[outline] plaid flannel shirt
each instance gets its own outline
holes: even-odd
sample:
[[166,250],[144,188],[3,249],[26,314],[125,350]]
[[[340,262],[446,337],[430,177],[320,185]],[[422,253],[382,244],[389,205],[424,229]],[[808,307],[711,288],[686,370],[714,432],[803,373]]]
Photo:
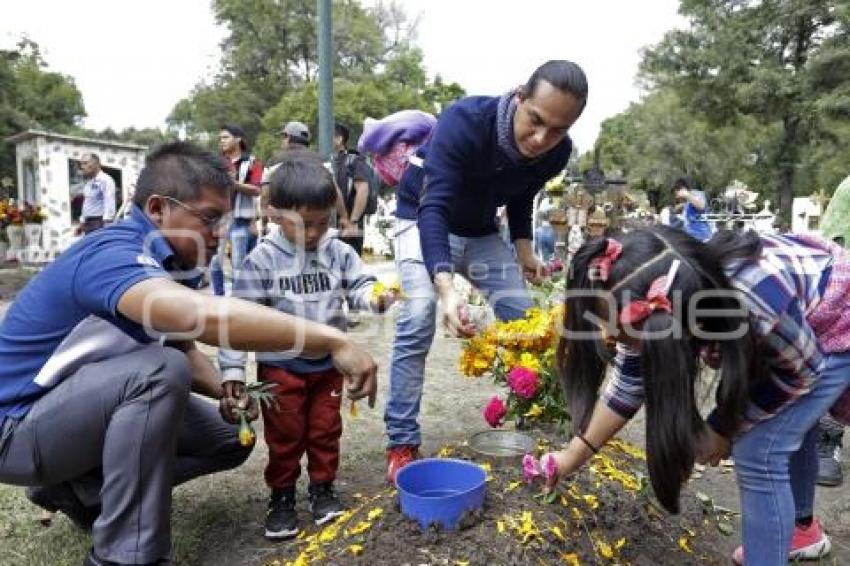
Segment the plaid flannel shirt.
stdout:
[[[763,355],[769,369],[769,377],[752,391],[739,434],[761,421],[770,418],[813,388],[825,361],[820,335],[830,329],[822,328],[821,320],[830,319],[846,327],[850,322],[850,312],[845,308],[836,316],[826,317],[816,311],[823,300],[832,308],[846,301],[833,301],[830,295],[843,294],[847,289],[828,288],[834,264],[838,265],[842,273],[848,273],[849,263],[841,248],[818,239],[802,236],[763,236],[763,254],[758,262],[740,262],[727,268],[727,273],[735,289],[741,292],[750,312],[754,332],[759,336]],[[614,411],[625,418],[631,418],[643,403],[643,387],[639,353],[618,343],[613,375],[603,394],[603,401]],[[708,417],[709,425],[717,417],[713,410]],[[811,319],[816,319],[819,324],[811,325]]]

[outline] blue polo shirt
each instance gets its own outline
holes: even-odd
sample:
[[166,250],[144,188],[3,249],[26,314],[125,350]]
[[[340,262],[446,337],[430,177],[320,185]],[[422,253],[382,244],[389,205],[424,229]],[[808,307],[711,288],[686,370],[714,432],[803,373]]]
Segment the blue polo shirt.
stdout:
[[166,240],[140,209],[134,205],[129,218],[88,235],[72,246],[29,282],[16,297],[0,327],[0,423],[7,417],[20,418],[26,414],[38,398],[83,366],[133,351],[159,339],[141,325],[126,318],[117,311],[118,300],[134,284],[153,277],[173,278],[168,270],[174,259],[174,252]]

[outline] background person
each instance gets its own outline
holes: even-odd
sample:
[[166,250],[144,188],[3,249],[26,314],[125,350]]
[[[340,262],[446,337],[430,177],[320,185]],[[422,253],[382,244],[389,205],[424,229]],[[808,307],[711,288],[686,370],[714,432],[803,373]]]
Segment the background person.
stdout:
[[116,185],[111,176],[102,170],[100,160],[97,154],[88,153],[81,156],[80,170],[84,179],[83,193],[83,200],[79,226],[76,234],[88,234],[103,227],[114,220],[116,209]]

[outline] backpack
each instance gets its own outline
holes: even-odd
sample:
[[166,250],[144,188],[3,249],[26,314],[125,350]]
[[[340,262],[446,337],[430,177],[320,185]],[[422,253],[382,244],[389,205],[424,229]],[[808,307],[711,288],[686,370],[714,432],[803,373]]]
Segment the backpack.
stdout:
[[[356,160],[360,158],[365,166],[367,173],[368,195],[367,202],[362,216],[372,215],[377,212],[378,195],[380,183],[374,169],[365,157],[355,153],[349,153],[346,157],[346,166],[348,174],[348,195],[346,200],[350,200],[353,205],[353,200],[350,199]],[[350,210],[351,204],[346,203]]]

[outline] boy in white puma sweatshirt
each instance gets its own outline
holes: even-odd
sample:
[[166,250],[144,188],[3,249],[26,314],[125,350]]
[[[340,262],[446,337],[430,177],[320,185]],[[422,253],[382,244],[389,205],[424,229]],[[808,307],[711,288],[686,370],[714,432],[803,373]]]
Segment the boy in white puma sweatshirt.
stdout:
[[[272,307],[284,312],[346,330],[343,300],[352,308],[384,312],[397,297],[393,291],[374,294],[375,277],[364,273],[360,258],[351,246],[327,235],[331,213],[336,204],[336,189],[332,175],[314,152],[300,151],[285,158],[270,179],[268,217],[281,229],[271,233],[247,256],[234,282],[234,296]],[[265,526],[265,537],[272,539],[292,538],[299,532],[295,501],[295,485],[301,471],[300,459],[307,452],[310,506],[315,524],[321,525],[341,515],[345,509],[333,490],[339,459],[339,441],[343,427],[340,412],[343,376],[334,366],[330,357],[316,357],[301,351],[257,353],[258,377],[261,381],[274,383],[277,407],[263,408],[264,434],[269,450],[269,460],[264,477],[272,491]],[[218,358],[224,380],[244,381],[246,354],[222,349]]]

